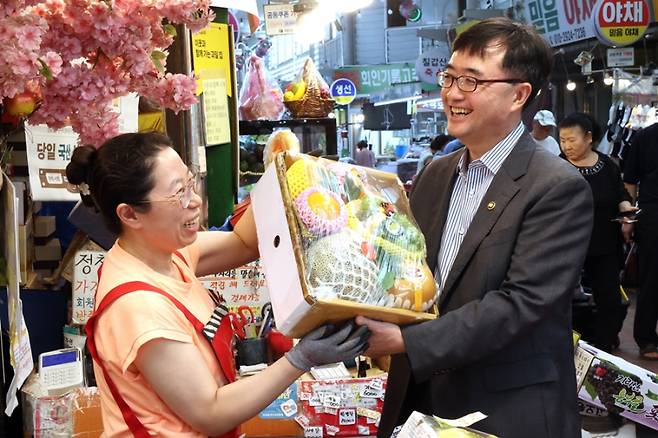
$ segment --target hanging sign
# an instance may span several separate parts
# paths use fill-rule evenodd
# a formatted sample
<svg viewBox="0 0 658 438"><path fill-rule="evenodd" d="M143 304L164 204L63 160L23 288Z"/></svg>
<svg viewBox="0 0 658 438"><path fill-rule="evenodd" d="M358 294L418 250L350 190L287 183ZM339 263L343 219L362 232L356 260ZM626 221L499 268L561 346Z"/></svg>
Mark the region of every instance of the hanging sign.
<svg viewBox="0 0 658 438"><path fill-rule="evenodd" d="M335 99L336 103L340 105L346 105L350 103L355 99L356 95L356 87L354 83L350 80L346 78L341 78L336 80L331 84L330 91L331 96Z"/></svg>
<svg viewBox="0 0 658 438"><path fill-rule="evenodd" d="M634 59L634 47L626 47L622 48L607 48L607 67L619 67L632 66L635 64Z"/></svg>
<svg viewBox="0 0 658 438"><path fill-rule="evenodd" d="M231 80L231 71L229 47L229 25L220 23L210 23L209 27L197 33L192 35L192 43L193 47L192 54L194 70L199 79L197 81L197 93L201 94L203 90L202 83L203 80L223 78L228 82ZM228 96L231 96L231 88L227 87L226 91Z"/></svg>
<svg viewBox="0 0 658 438"><path fill-rule="evenodd" d="M646 0L600 0L595 7L594 16L594 23L598 39L604 44L614 46L624 46L632 44L642 38L648 27L650 20L650 10L649 5Z"/></svg>
<svg viewBox="0 0 658 438"><path fill-rule="evenodd" d="M291 4L286 5L263 5L264 11L266 33L270 36L282 35L295 33L298 15L294 10L294 6Z"/></svg>
<svg viewBox="0 0 658 438"><path fill-rule="evenodd" d="M534 26L539 33L554 47L593 37L596 36L592 22L593 12L596 0L527 0L520 19Z"/></svg>
<svg viewBox="0 0 658 438"><path fill-rule="evenodd" d="M437 74L445 69L450 57L450 50L447 44L440 44L440 45L433 47L429 50L422 53L417 60L415 65L418 78L423 82L436 85L437 81Z"/></svg>
<svg viewBox="0 0 658 438"><path fill-rule="evenodd" d="M27 152L30 184L33 199L40 201L79 201L79 189L68 182L65 171L66 167L70 161L71 155L78 142L78 134L73 131L71 127L67 127L57 130L53 130L44 125L31 125L26 122L25 127L26 148Z"/></svg>

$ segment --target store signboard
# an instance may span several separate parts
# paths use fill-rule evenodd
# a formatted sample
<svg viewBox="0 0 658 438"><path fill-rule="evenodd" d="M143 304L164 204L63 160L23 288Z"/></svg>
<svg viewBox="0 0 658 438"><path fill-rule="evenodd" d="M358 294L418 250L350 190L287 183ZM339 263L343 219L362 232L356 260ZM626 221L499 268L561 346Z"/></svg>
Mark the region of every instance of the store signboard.
<svg viewBox="0 0 658 438"><path fill-rule="evenodd" d="M646 0L599 0L596 6L594 16L594 21L597 37L604 44L612 46L627 46L641 39L645 33L649 25L651 16L650 7Z"/></svg>
<svg viewBox="0 0 658 438"><path fill-rule="evenodd" d="M94 309L94 300L98 283L98 270L104 259L105 255L105 251L80 250L75 253L73 267L72 302L72 321L76 324L86 324Z"/></svg>
<svg viewBox="0 0 658 438"><path fill-rule="evenodd" d="M346 78L350 80L355 84L357 92L357 96L365 96L386 91L396 84L408 84L419 81L414 65L407 63L396 63L394 64L351 66L342 67L334 71L333 79Z"/></svg>
<svg viewBox="0 0 658 438"><path fill-rule="evenodd" d="M420 80L426 83L433 84L437 84L437 74L445 69L450 57L450 49L447 43L443 43L433 47L429 50L422 53L416 61L416 72Z"/></svg>
<svg viewBox="0 0 658 438"><path fill-rule="evenodd" d="M575 42L581 40L594 37L595 33L592 21L594 7L597 0L530 0L523 2L524 8L522 18L528 23L533 25L537 30L553 47Z"/></svg>
<svg viewBox="0 0 658 438"><path fill-rule="evenodd" d="M634 47L625 47L621 48L607 48L607 67L619 67L632 66L635 64L634 57Z"/></svg>
<svg viewBox="0 0 658 438"><path fill-rule="evenodd" d="M330 89L330 93L338 105L347 105L355 99L356 95L356 87L354 83L350 80L346 78L339 78L332 83Z"/></svg>
<svg viewBox="0 0 658 438"><path fill-rule="evenodd" d="M264 11L266 33L271 36L293 34L296 29L298 14L294 11L294 7L291 3L286 5L263 5Z"/></svg>

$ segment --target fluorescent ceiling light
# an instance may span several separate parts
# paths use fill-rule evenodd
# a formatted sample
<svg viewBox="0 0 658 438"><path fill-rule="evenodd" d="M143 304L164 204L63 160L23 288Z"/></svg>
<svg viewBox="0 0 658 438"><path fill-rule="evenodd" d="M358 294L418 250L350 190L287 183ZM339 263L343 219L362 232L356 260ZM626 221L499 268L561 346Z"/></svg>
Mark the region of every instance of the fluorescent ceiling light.
<svg viewBox="0 0 658 438"><path fill-rule="evenodd" d="M412 101L420 99L422 96L418 95L414 95L416 96L405 97L375 102L373 106L381 106L390 104L397 103Z"/></svg>

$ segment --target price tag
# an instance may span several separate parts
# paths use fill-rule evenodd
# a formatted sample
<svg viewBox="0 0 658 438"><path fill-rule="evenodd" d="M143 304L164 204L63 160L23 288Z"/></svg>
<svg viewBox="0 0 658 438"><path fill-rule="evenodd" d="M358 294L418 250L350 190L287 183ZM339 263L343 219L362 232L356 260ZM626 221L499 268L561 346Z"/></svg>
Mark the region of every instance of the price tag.
<svg viewBox="0 0 658 438"><path fill-rule="evenodd" d="M310 427L305 427L304 430L304 434L305 438L323 438L323 430L322 426L314 426Z"/></svg>
<svg viewBox="0 0 658 438"><path fill-rule="evenodd" d="M351 408L347 409L341 409L339 412L339 424L342 425L354 425L356 422L356 413L355 409Z"/></svg>

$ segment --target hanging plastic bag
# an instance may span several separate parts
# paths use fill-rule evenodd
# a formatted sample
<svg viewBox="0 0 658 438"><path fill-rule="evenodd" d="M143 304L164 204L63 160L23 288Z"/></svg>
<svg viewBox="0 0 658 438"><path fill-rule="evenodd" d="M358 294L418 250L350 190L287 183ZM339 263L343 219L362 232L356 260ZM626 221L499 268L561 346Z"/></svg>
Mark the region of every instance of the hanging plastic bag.
<svg viewBox="0 0 658 438"><path fill-rule="evenodd" d="M239 102L240 120L279 120L284 110L282 98L283 94L278 84L268 72L265 67L262 59L254 55L250 58L248 68L240 94Z"/></svg>

